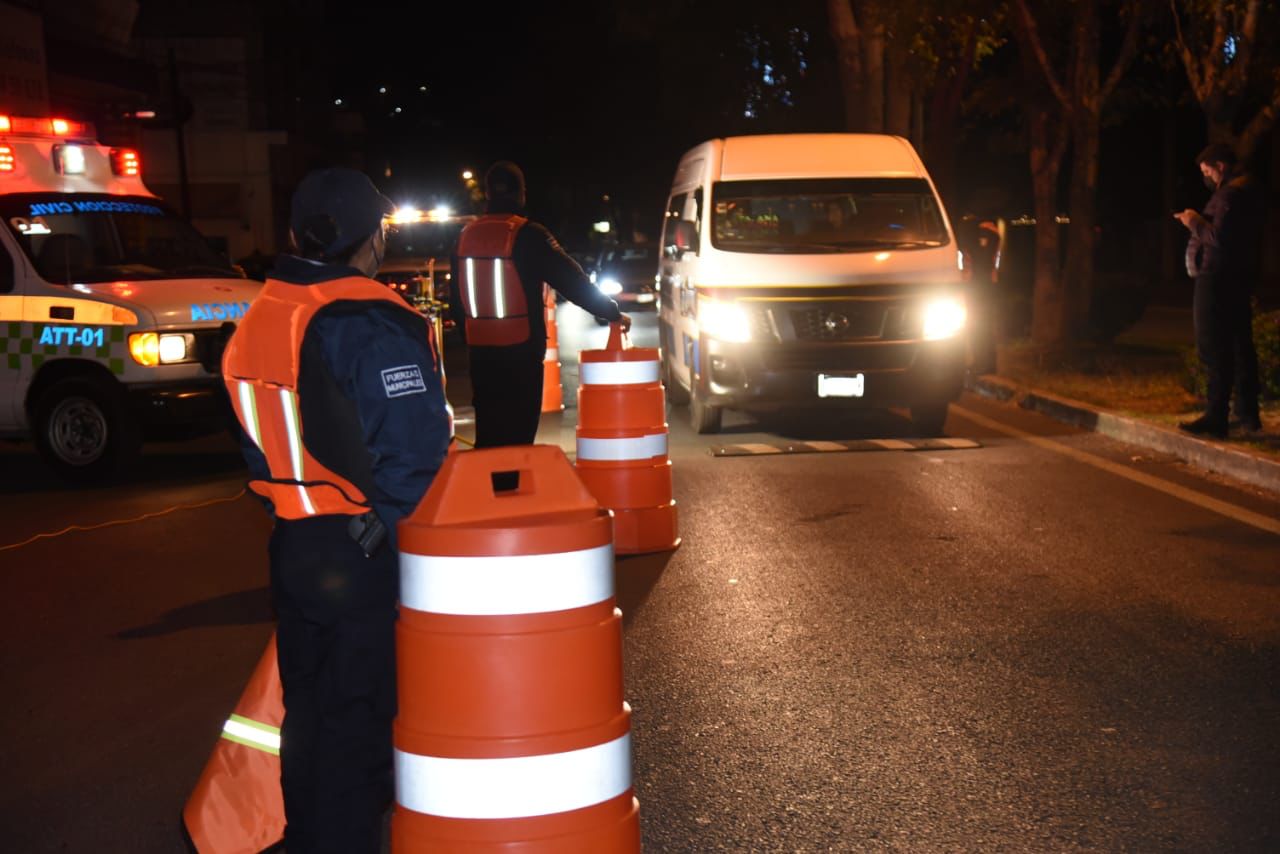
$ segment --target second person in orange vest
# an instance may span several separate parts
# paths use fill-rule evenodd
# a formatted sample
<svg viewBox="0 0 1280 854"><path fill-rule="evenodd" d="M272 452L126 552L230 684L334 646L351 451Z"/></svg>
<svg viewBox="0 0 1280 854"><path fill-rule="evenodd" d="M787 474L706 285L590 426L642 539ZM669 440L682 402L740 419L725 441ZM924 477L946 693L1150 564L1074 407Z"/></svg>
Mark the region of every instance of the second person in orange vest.
<svg viewBox="0 0 1280 854"><path fill-rule="evenodd" d="M546 331L542 310L544 286L549 286L594 316L629 328L630 320L611 299L603 295L545 227L525 218L525 176L516 164L505 161L494 164L485 175L486 213L461 232L453 261L451 307L458 326L463 329L468 345L478 448L532 443L536 435L541 411Z"/></svg>

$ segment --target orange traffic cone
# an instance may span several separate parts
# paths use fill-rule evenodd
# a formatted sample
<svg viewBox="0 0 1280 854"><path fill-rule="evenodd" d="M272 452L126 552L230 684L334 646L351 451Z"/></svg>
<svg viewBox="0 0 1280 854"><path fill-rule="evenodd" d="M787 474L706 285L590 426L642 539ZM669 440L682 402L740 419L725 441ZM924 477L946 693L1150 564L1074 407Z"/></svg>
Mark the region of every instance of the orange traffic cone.
<svg viewBox="0 0 1280 854"><path fill-rule="evenodd" d="M285 817L280 778L280 726L284 716L283 697L278 668L274 633L225 727L183 811L184 826L196 850L202 854L256 854L283 840Z"/></svg>
<svg viewBox="0 0 1280 854"><path fill-rule="evenodd" d="M606 349L581 352L576 464L579 476L602 506L614 511L615 552L629 554L671 550L679 545L676 504L673 499L672 470L668 455L668 430L665 418L665 395L659 379L659 358L657 349L625 347L621 326L613 325Z"/></svg>
<svg viewBox="0 0 1280 854"><path fill-rule="evenodd" d="M556 305L553 289L544 286L544 315L547 332L547 344L544 359L544 370L543 393L541 413L563 412L563 392L561 382L561 367L558 350L558 333L556 319Z"/></svg>
<svg viewBox="0 0 1280 854"><path fill-rule="evenodd" d="M558 447L537 445L480 450L448 457L416 513L400 523L401 612L397 628L398 710L394 733L397 802L392 821L392 852L516 852L534 854L639 852L638 808L631 782L630 710L622 698L621 613L615 607L610 519L583 486ZM494 490L493 475L518 471L518 487L506 493Z"/></svg>

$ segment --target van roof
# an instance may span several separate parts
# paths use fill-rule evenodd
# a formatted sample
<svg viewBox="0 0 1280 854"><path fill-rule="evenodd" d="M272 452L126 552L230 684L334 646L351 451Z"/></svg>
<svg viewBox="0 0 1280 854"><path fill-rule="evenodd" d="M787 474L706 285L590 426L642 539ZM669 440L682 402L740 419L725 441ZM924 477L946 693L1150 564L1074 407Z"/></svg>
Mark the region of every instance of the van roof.
<svg viewBox="0 0 1280 854"><path fill-rule="evenodd" d="M911 144L901 137L878 134L782 134L724 138L720 172L720 180L738 180L780 178L852 177L880 176L897 177L926 177L927 173Z"/></svg>

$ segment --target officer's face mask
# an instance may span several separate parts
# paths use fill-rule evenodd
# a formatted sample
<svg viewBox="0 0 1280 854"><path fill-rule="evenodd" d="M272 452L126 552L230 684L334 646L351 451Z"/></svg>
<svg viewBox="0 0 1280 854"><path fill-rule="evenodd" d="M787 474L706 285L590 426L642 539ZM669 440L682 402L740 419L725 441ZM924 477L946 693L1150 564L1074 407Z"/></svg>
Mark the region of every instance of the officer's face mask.
<svg viewBox="0 0 1280 854"><path fill-rule="evenodd" d="M374 277L380 268L385 259L386 245L386 225L376 234L371 244L369 260L363 272L370 278Z"/></svg>

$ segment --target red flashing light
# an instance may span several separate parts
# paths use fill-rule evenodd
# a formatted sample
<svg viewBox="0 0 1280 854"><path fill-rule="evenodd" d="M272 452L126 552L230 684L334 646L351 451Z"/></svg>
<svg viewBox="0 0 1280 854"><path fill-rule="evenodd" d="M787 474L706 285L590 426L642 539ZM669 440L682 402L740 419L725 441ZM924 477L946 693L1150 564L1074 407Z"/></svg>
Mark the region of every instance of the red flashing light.
<svg viewBox="0 0 1280 854"><path fill-rule="evenodd" d="M0 115L0 133L7 133L11 131L11 121L9 116L5 115Z"/></svg>
<svg viewBox="0 0 1280 854"><path fill-rule="evenodd" d="M5 145L0 145L0 172L13 172L15 169L15 159L12 147Z"/></svg>
<svg viewBox="0 0 1280 854"><path fill-rule="evenodd" d="M113 173L119 176L130 177L140 177L141 169L140 158L136 150L113 148L110 152L110 156Z"/></svg>
<svg viewBox="0 0 1280 854"><path fill-rule="evenodd" d="M61 136L67 136L71 129L71 125L67 120L56 118L50 120L50 126L54 135Z"/></svg>
<svg viewBox="0 0 1280 854"><path fill-rule="evenodd" d="M86 139L94 137L94 129L90 123L59 118L14 116L0 114L0 133L7 133L40 137L56 137L80 139Z"/></svg>

